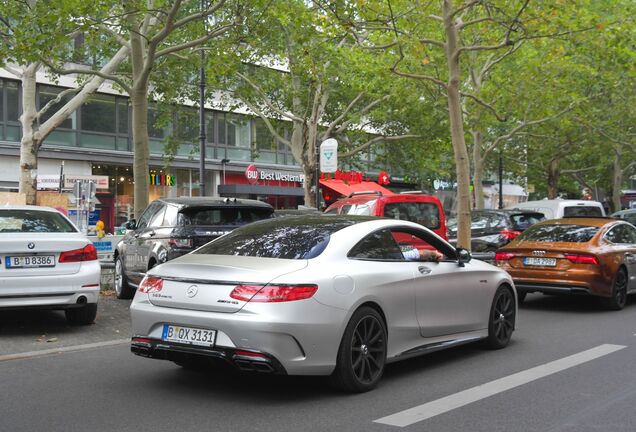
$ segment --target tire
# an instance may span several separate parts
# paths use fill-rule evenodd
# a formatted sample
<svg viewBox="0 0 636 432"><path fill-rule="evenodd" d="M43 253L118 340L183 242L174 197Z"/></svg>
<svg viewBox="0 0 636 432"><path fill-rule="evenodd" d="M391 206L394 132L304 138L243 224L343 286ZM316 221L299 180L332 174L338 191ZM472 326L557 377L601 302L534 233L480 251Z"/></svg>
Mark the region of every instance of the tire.
<svg viewBox="0 0 636 432"><path fill-rule="evenodd" d="M118 299L131 299L135 293L135 289L129 285L127 278L124 271L123 263L120 256L117 256L115 263L114 284L116 295Z"/></svg>
<svg viewBox="0 0 636 432"><path fill-rule="evenodd" d="M92 324L95 320L97 313L97 303L89 303L84 306L79 308L66 309L65 312L66 318L68 323L72 325L88 325Z"/></svg>
<svg viewBox="0 0 636 432"><path fill-rule="evenodd" d="M362 307L354 313L347 326L340 344L337 357L336 367L331 377L332 384L345 391L358 393L369 391L376 387L382 376L386 363L387 339L387 332L382 318L376 310L370 307Z"/></svg>
<svg viewBox="0 0 636 432"><path fill-rule="evenodd" d="M620 268L616 274L614 282L612 289L611 297L603 299L604 306L609 310L613 310L615 311L623 309L626 305L627 293L628 278L626 270L624 268Z"/></svg>
<svg viewBox="0 0 636 432"><path fill-rule="evenodd" d="M510 340L515 327L516 311L513 292L508 288L503 286L498 288L494 296L490 311L488 322L488 336L486 340L486 346L491 349L500 349L506 347Z"/></svg>
<svg viewBox="0 0 636 432"><path fill-rule="evenodd" d="M517 301L519 305L523 304L526 298L527 294L526 292L517 292Z"/></svg>

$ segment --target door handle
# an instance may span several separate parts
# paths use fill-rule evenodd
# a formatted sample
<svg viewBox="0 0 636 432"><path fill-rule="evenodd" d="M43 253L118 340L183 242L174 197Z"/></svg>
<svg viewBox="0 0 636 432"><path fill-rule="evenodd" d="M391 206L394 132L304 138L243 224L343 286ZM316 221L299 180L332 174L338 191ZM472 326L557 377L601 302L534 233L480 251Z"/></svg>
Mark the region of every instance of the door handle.
<svg viewBox="0 0 636 432"><path fill-rule="evenodd" d="M421 274L430 274L432 270L432 269L425 266L420 266L419 265L418 270Z"/></svg>
<svg viewBox="0 0 636 432"><path fill-rule="evenodd" d="M157 234L153 231L151 231L150 233L149 231L149 236L152 237L156 235Z"/></svg>
<svg viewBox="0 0 636 432"><path fill-rule="evenodd" d="M140 234L136 233L133 237L136 239L137 238L139 238Z"/></svg>

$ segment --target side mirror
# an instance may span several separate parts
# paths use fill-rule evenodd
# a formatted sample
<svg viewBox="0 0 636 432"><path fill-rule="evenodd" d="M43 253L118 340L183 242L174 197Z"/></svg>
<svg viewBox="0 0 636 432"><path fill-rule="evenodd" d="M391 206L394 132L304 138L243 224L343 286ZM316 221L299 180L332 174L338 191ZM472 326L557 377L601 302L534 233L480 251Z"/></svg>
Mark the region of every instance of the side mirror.
<svg viewBox="0 0 636 432"><path fill-rule="evenodd" d="M471 252L463 248L457 248L456 251L458 263L459 266L463 268L464 264L470 262L471 258L472 258L470 253Z"/></svg>
<svg viewBox="0 0 636 432"><path fill-rule="evenodd" d="M131 219L124 224L124 227L128 230L132 230L136 229L137 224L135 219Z"/></svg>

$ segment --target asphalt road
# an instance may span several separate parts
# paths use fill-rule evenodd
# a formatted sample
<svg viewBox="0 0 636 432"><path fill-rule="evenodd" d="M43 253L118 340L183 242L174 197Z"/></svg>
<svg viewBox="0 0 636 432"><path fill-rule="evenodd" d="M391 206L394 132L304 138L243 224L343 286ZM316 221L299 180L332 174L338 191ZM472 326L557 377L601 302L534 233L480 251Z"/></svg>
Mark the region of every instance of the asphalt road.
<svg viewBox="0 0 636 432"><path fill-rule="evenodd" d="M499 351L487 351L476 345L469 345L390 365L380 386L372 392L356 395L344 394L332 389L320 378L237 375L225 372L199 373L184 370L169 362L145 359L131 355L127 343L7 360L0 358L0 431L323 431L468 431L633 432L636 428L636 296L620 313L600 310L593 299L547 297L532 294L521 308L517 330L509 347ZM411 423L403 427L377 422L387 416ZM4 345L11 323L3 319L0 335L0 346ZM119 335L104 335L104 340L118 341ZM419 421L437 409L442 413ZM115 308L125 310L127 305L114 304ZM416 412L397 414L414 407Z"/></svg>

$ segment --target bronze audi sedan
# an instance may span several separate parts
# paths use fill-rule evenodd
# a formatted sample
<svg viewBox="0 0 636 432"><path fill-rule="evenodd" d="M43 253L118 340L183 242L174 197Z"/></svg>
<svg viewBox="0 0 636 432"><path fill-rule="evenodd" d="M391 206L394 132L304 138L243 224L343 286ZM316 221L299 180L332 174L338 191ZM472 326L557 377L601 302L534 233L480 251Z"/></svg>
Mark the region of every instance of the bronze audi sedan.
<svg viewBox="0 0 636 432"><path fill-rule="evenodd" d="M578 294L598 296L609 310L620 310L625 306L627 295L636 291L636 227L624 221L600 217L596 218L571 218L543 221L531 227L513 241L497 251L495 258L497 266L507 271L513 278L520 302L524 300L527 293L540 292L547 294Z"/></svg>

